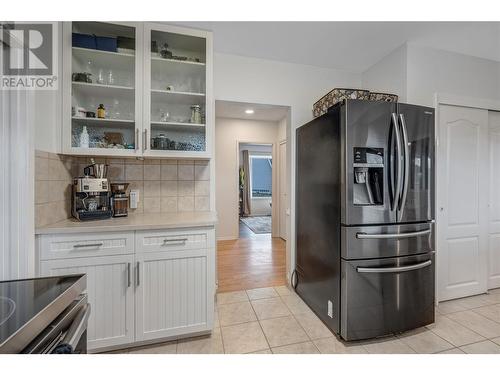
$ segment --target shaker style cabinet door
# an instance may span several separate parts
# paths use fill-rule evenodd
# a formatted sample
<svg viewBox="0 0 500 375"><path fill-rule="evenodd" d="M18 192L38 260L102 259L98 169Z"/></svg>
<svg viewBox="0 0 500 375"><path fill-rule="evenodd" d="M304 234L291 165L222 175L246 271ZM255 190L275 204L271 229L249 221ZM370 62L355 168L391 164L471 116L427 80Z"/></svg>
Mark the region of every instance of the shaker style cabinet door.
<svg viewBox="0 0 500 375"><path fill-rule="evenodd" d="M146 23L144 27L144 97L142 141L144 156L197 157L210 157L211 145L213 121L212 74L212 35L208 32L183 28L174 26Z"/></svg>
<svg viewBox="0 0 500 375"><path fill-rule="evenodd" d="M143 27L141 23L68 22L63 24L63 88L62 92L63 118L63 152L68 154L120 156L138 156L142 154L140 134L142 130L142 90L143 64L142 47Z"/></svg>
<svg viewBox="0 0 500 375"><path fill-rule="evenodd" d="M213 285L214 274L211 270L215 265L210 263L213 256L208 255L212 250L202 249L198 250L145 253L136 255L135 273L136 291L136 341L140 341L211 330L213 325L214 304Z"/></svg>
<svg viewBox="0 0 500 375"><path fill-rule="evenodd" d="M88 349L92 351L101 348L134 342L134 316L133 255L124 255L122 256L112 256L42 261L41 266L42 276L53 276L82 273L87 274L87 288L88 300L91 307L91 313L89 318L87 335L88 339Z"/></svg>

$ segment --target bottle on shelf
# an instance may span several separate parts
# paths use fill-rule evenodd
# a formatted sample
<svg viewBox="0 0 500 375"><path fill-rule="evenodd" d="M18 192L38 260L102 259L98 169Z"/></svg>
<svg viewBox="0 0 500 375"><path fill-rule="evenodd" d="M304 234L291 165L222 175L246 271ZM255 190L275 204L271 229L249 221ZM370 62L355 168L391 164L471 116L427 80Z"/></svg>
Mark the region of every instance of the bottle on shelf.
<svg viewBox="0 0 500 375"><path fill-rule="evenodd" d="M97 110L97 117L101 119L104 119L106 115L105 109L103 104L99 104L99 106Z"/></svg>
<svg viewBox="0 0 500 375"><path fill-rule="evenodd" d="M108 85L114 85L115 83L115 79L113 71L110 69L108 73Z"/></svg>
<svg viewBox="0 0 500 375"><path fill-rule="evenodd" d="M81 133L80 136L80 142L79 147L84 148L89 148L89 135L87 131L87 127L85 126L84 125Z"/></svg>
<svg viewBox="0 0 500 375"><path fill-rule="evenodd" d="M201 106L199 105L193 105L189 108L191 108L191 117L190 122L196 124L200 124L201 122Z"/></svg>
<svg viewBox="0 0 500 375"><path fill-rule="evenodd" d="M98 75L96 79L96 83L99 84L103 84L105 83L104 78L104 73L102 69L99 69Z"/></svg>

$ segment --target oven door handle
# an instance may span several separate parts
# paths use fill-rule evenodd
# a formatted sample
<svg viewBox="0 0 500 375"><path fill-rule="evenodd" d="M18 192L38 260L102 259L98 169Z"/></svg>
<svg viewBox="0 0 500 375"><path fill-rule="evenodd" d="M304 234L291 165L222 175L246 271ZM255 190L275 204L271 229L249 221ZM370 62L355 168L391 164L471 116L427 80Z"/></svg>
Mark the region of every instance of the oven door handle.
<svg viewBox="0 0 500 375"><path fill-rule="evenodd" d="M357 267L356 270L359 273L395 273L411 271L416 270L430 266L432 263L431 259L420 263L414 264L409 266L395 267L372 267L374 268L368 267Z"/></svg>
<svg viewBox="0 0 500 375"><path fill-rule="evenodd" d="M71 346L72 350L76 350L75 349L81 337L86 330L87 329L87 325L91 310L90 304L86 304L78 313L75 318L68 330L63 341L63 343Z"/></svg>
<svg viewBox="0 0 500 375"><path fill-rule="evenodd" d="M369 234L360 232L356 233L356 238L361 239L393 239L408 238L422 236L432 233L430 228L424 230L412 232L398 233Z"/></svg>

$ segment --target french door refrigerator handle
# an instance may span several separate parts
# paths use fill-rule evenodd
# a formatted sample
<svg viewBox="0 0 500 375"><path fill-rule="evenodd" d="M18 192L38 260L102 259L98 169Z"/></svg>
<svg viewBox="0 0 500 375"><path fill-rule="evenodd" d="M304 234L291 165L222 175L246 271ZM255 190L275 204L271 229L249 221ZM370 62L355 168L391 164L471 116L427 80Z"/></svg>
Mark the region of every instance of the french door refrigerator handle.
<svg viewBox="0 0 500 375"><path fill-rule="evenodd" d="M140 263L138 260L136 263L136 286L140 286Z"/></svg>
<svg viewBox="0 0 500 375"><path fill-rule="evenodd" d="M404 151L404 180L402 188L401 198L398 209L399 211L399 220L401 220L406 202L408 189L409 177L410 164L409 155L409 145L407 129L404 114L399 114L399 118L401 123Z"/></svg>
<svg viewBox="0 0 500 375"><path fill-rule="evenodd" d="M127 264L127 287L130 287L131 285L131 264L129 261Z"/></svg>
<svg viewBox="0 0 500 375"><path fill-rule="evenodd" d="M394 132L396 137L397 167L396 186L393 192L394 193L393 210L397 210L400 196L402 179L402 166L401 161L402 157L401 144L401 137L399 129L397 116L396 113L392 113L392 124L394 127ZM392 180L391 183L392 185Z"/></svg>
<svg viewBox="0 0 500 375"><path fill-rule="evenodd" d="M363 232L356 233L356 238L361 239L391 239L408 238L422 236L432 233L430 228L424 230L412 232L398 233L391 233L373 234L361 233Z"/></svg>
<svg viewBox="0 0 500 375"><path fill-rule="evenodd" d="M357 267L356 270L359 273L394 273L411 271L427 267L432 264L432 260L428 260L421 263L414 264L409 266L395 267L372 267L374 268L366 267Z"/></svg>

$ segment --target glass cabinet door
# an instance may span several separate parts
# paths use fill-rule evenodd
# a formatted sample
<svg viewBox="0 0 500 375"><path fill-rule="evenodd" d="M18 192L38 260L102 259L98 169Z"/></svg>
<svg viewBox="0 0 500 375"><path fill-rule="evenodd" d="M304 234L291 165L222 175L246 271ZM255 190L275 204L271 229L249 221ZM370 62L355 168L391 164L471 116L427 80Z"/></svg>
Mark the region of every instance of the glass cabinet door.
<svg viewBox="0 0 500 375"><path fill-rule="evenodd" d="M145 131L144 138L146 154L167 155L175 155L203 153L207 150L206 113L207 105L206 82L207 39L201 36L182 33L175 27L152 26L147 25L145 31L145 52L146 71L145 81L146 89L145 108Z"/></svg>
<svg viewBox="0 0 500 375"><path fill-rule="evenodd" d="M138 63L138 29L134 26L97 22L71 22L71 104L66 103L67 106L71 105L71 126L70 147L73 152L107 154L134 154L139 148L139 130L136 125L140 116L140 110L137 92L141 92L138 78Z"/></svg>

